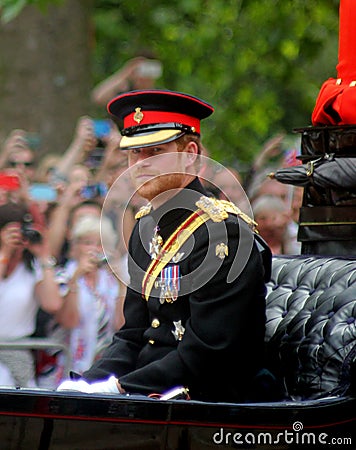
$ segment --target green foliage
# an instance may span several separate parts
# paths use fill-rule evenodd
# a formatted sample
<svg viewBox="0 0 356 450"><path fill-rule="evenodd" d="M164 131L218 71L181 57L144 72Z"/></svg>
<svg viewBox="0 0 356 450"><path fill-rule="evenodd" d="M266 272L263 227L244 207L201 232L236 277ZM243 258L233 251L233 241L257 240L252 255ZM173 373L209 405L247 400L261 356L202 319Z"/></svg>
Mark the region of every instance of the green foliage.
<svg viewBox="0 0 356 450"><path fill-rule="evenodd" d="M60 4L62 0L0 0L0 18L2 23L7 23L14 19L19 14L26 5L33 5L37 6L40 10L45 11L49 4Z"/></svg>
<svg viewBox="0 0 356 450"><path fill-rule="evenodd" d="M334 74L337 61L338 23L338 1L334 0L226 0L219 2L212 0L183 0L176 2L165 0L153 0L149 1L133 0L129 2L97 0L95 17L98 44L95 50L94 74L97 82L120 67L126 60L138 53L141 47L149 47L155 51L164 64L164 73L160 84L164 87L194 94L203 98L215 106L214 115L203 123L204 142L212 155L225 162L248 162L259 150L264 141L272 135L281 131L290 133L297 127L310 125L310 119L316 97L323 81Z"/></svg>
<svg viewBox="0 0 356 450"><path fill-rule="evenodd" d="M144 49L151 49L163 63L164 72L158 86L190 93L203 98L215 107L215 113L203 123L203 141L213 157L227 163L248 163L259 150L264 142L274 134L283 131L290 134L294 128L310 125L312 110L321 85L328 78L335 75L338 45L338 0L225 0L221 2L214 0L182 0L175 2L168 0L95 0L93 18L95 34L95 44L93 48L93 85L119 69L129 58L137 55ZM11 17L10 4L19 8L26 0L5 0L9 6L2 11ZM45 4L46 0L27 0L27 3Z"/></svg>
<svg viewBox="0 0 356 450"><path fill-rule="evenodd" d="M1 16L1 20L4 24L5 23L9 22L17 16L27 3L27 0L3 0L1 6L1 11L0 9Z"/></svg>

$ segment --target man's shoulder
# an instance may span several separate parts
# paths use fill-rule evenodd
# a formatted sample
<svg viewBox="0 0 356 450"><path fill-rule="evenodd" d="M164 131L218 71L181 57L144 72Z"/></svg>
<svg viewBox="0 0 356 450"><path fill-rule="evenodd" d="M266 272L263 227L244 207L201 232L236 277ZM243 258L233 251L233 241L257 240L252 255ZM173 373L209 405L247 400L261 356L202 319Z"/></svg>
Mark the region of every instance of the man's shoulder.
<svg viewBox="0 0 356 450"><path fill-rule="evenodd" d="M257 224L254 220L245 213L233 203L229 201L223 200L218 199L214 197L203 196L196 202L196 206L209 216L210 219L214 222L221 222L228 219L229 217L233 216L240 219L244 222L254 231L256 230Z"/></svg>
<svg viewBox="0 0 356 450"><path fill-rule="evenodd" d="M140 207L140 208L135 215L135 219L137 220L141 218L146 216L146 215L150 214L152 207L151 203L148 203L144 205Z"/></svg>

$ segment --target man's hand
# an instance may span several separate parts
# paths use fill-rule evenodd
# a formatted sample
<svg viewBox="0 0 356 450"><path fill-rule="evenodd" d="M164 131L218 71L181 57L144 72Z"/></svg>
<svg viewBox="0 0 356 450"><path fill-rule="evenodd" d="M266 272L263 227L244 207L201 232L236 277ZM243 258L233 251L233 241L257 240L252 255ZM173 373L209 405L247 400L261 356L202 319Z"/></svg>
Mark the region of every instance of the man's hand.
<svg viewBox="0 0 356 450"><path fill-rule="evenodd" d="M116 376L112 376L105 381L90 383L83 380L67 380L63 382L58 386L57 391L77 391L87 393L110 393L119 394L120 392L118 386L118 380L114 377Z"/></svg>

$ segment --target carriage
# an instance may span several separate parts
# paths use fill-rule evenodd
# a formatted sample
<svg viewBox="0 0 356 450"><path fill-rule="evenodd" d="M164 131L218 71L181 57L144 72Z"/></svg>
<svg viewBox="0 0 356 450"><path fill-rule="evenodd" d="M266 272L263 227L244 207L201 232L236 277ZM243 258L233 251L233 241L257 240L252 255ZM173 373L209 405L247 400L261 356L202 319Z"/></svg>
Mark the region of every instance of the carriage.
<svg viewBox="0 0 356 450"><path fill-rule="evenodd" d="M257 401L253 403L213 403L190 400L177 396L165 400L138 395L120 396L51 391L40 389L0 388L0 442L3 449L45 450L74 449L178 449L241 448L315 449L330 445L334 448L356 448L356 274L355 239L356 209L355 186L345 189L339 172L337 178L341 186L320 187L309 174L310 181L305 184L303 203L301 207L298 238L302 244L301 255L273 257L271 279L267 286L266 353L270 368L284 386L283 398L279 401ZM301 157L304 164L332 153L337 158L349 158L353 165L356 160L356 127L346 126L310 127L301 130ZM40 348L57 345L54 342L33 338L14 344L18 348Z"/></svg>

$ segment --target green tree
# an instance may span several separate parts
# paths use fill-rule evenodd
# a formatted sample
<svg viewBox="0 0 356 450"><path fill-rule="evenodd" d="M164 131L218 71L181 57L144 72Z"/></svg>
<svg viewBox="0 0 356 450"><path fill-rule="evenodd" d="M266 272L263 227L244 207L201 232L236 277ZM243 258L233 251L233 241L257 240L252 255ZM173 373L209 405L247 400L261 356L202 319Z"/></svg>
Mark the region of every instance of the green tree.
<svg viewBox="0 0 356 450"><path fill-rule="evenodd" d="M224 162L248 163L260 148L264 141L277 132L292 133L294 128L310 125L311 115L320 86L327 77L335 76L338 45L338 0L226 0L219 2L212 0L182 0L178 3L167 0L95 0L92 18L94 25L94 45L92 49L92 70L93 84L102 80L139 52L143 48L151 48L163 62L164 72L160 83L162 87L188 92L202 97L215 106L215 113L203 124L204 142L213 156ZM96 110L95 114L106 114ZM43 5L45 0L37 1Z"/></svg>
<svg viewBox="0 0 356 450"><path fill-rule="evenodd" d="M10 20L3 22L0 27L0 142L13 128L22 128L28 131L39 133L41 138L40 154L47 152L62 153L72 140L77 120L82 115L87 114L90 103L88 93L92 87L91 70L91 54L89 45L90 27L90 9L88 0L69 0L58 5L50 3L46 9L39 9L29 4ZM8 9L3 8L4 17L8 17Z"/></svg>
<svg viewBox="0 0 356 450"><path fill-rule="evenodd" d="M222 2L203 0L188 0L175 3L159 0L126 2L97 0L94 18L96 23L97 41L94 76L101 78L118 67L141 47L149 45L157 53L164 63L164 73L162 85L169 88L193 93L210 101L217 108L214 114L204 125L205 144L214 156L226 161L249 161L269 136L280 131L291 133L294 127L308 126L316 97L323 81L334 74L337 61L338 25L338 1L328 0L313 2L306 0L226 0Z"/></svg>

